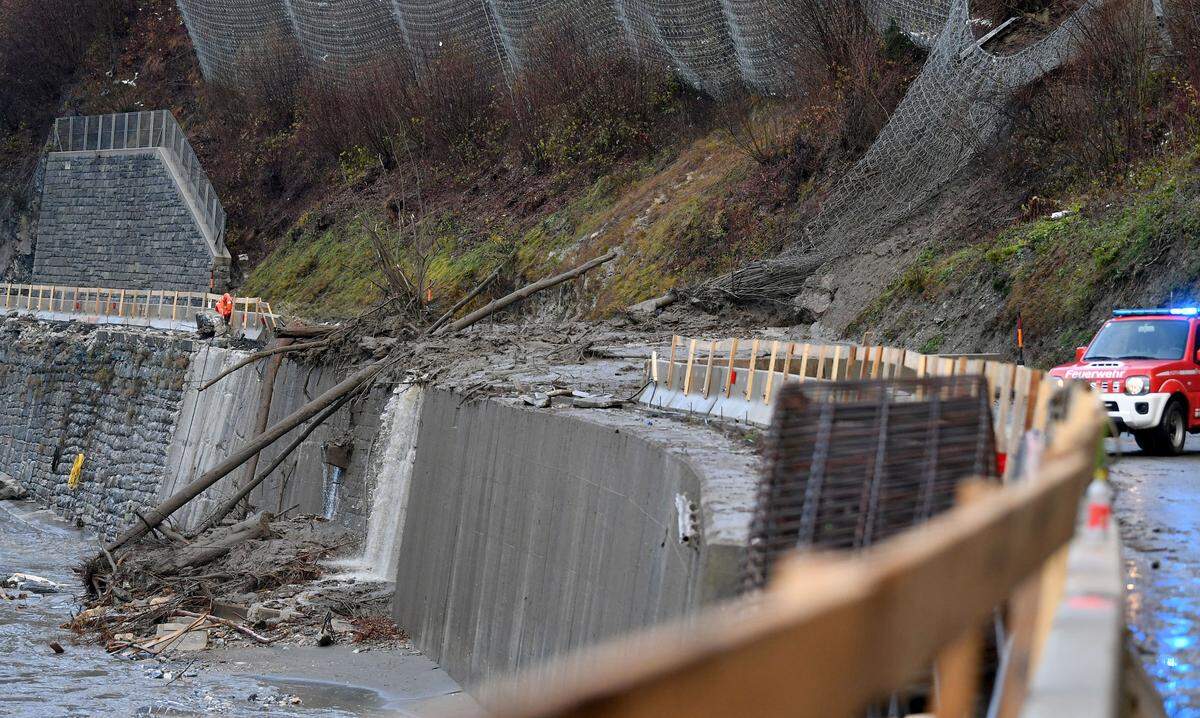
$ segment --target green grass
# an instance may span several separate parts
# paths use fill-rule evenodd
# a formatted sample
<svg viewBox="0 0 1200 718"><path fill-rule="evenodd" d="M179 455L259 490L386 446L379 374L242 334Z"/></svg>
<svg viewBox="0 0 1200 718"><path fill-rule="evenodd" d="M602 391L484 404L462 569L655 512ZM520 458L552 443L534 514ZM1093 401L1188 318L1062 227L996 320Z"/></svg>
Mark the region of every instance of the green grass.
<svg viewBox="0 0 1200 718"><path fill-rule="evenodd" d="M1067 351L1091 335L1090 314L1119 290L1137 295L1139 278L1150 266L1187 284L1200 279L1200 148L1174 158L1161 159L1140 167L1120 193L1109 192L1105 199L1083 196L1072 198L1068 215L1059 219L1041 218L1019 223L983 242L939 254L928 248L856 319L850 331L861 331L888 321L896 306L928 304L952 298L983 277L1003 299L995 309L997 321L1010 325L1020 311L1030 335L1052 337L1050 351ZM1163 298L1147 297L1144 301L1158 301Z"/></svg>

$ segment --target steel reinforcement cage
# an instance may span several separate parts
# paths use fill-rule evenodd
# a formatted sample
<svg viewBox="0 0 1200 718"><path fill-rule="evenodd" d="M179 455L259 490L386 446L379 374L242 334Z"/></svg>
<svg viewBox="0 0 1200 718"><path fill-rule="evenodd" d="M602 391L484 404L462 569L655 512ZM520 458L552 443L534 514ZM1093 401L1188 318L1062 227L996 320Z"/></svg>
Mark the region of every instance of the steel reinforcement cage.
<svg viewBox="0 0 1200 718"><path fill-rule="evenodd" d="M766 468L759 485L744 573L746 589L763 587L776 560L794 549L859 550L926 521L954 505L958 483L972 476L997 480L994 438L987 384L980 375L906 379L790 384L781 392L764 454Z"/></svg>

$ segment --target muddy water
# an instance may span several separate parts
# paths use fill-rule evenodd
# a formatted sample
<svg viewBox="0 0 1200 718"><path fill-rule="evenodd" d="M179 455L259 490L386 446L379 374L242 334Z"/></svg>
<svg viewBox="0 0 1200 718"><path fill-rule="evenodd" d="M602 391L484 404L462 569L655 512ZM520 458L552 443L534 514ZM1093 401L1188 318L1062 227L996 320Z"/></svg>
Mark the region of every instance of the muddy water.
<svg viewBox="0 0 1200 718"><path fill-rule="evenodd" d="M187 668L191 659L161 662L114 659L98 647L77 643L71 632L58 628L76 608L72 567L96 545L94 540L23 503L0 502L0 577L16 571L34 574L68 585L68 592L14 601L0 600L0 716L119 716L156 715L291 716L412 715L375 690L300 678L280 678L246 674L246 668L228 672L203 668L212 652L205 652L203 662ZM49 647L50 641L60 642L67 652L56 656Z"/></svg>
<svg viewBox="0 0 1200 718"><path fill-rule="evenodd" d="M1189 452L1178 458L1143 457L1131 442L1123 441L1120 448L1128 454L1119 459L1113 470L1113 482L1118 492L1114 508L1121 528L1127 574L1127 616L1133 640L1146 670L1162 696L1167 714L1173 718L1200 718L1200 437L1189 437Z"/></svg>

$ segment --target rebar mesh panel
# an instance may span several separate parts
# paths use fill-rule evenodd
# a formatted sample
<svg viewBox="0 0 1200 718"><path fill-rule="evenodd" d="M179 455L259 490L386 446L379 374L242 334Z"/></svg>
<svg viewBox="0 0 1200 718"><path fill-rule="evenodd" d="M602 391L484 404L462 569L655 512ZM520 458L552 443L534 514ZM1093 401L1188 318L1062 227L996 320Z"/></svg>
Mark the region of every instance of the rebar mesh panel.
<svg viewBox="0 0 1200 718"><path fill-rule="evenodd" d="M790 384L780 394L766 452L766 471L760 481L744 575L747 589L762 586L770 576L771 568L779 556L799 547L833 550L862 549L930 519L954 504L956 487L965 477L996 477L994 437L986 381L976 375L908 380Z"/></svg>

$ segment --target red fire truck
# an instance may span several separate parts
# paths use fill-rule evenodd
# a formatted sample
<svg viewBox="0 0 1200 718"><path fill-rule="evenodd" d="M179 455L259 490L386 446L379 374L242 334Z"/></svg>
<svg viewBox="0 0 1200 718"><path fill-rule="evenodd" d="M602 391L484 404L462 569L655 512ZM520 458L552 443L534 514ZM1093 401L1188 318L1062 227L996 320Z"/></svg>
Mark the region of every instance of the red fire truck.
<svg viewBox="0 0 1200 718"><path fill-rule="evenodd" d="M1098 392L1118 430L1131 433L1142 450L1155 455L1177 455L1182 453L1187 434L1200 432L1200 313L1197 308L1117 309L1113 317L1104 324L1088 346L1077 348L1075 362L1054 368L1049 374L1060 384L1069 380L1085 380Z"/></svg>

